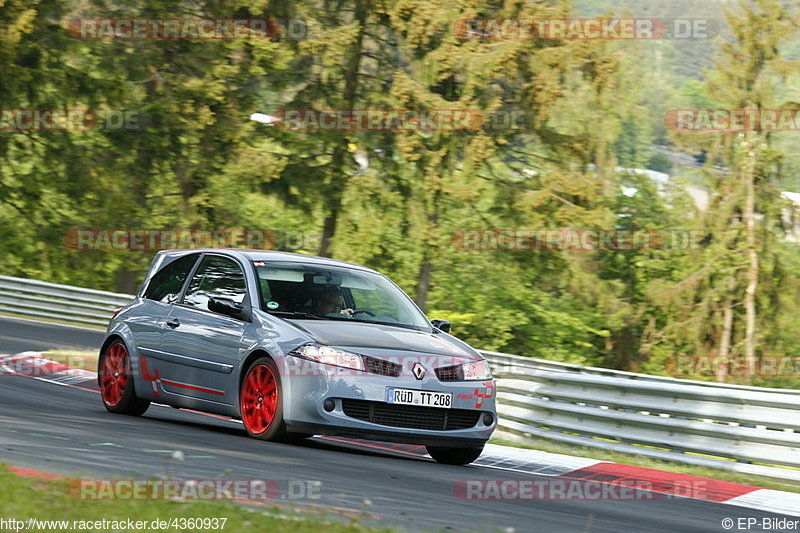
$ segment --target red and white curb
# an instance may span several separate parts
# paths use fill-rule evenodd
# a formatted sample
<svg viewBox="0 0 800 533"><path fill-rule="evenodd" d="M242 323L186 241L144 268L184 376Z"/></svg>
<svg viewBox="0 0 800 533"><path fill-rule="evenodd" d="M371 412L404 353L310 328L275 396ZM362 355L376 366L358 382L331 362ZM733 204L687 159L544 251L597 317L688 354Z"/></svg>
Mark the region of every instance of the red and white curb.
<svg viewBox="0 0 800 533"><path fill-rule="evenodd" d="M0 375L5 374L17 375L26 377L39 378L45 381L69 385L88 381L96 380L97 373L73 367L44 358L42 352L30 351L12 355L0 355Z"/></svg>
<svg viewBox="0 0 800 533"><path fill-rule="evenodd" d="M648 491L671 496L702 500L793 516L800 516L800 493L780 491L702 477L579 457L528 449L488 444L480 458L472 464L476 466L562 479L631 487L646 486ZM44 358L42 352L25 352L13 355L0 355L0 374L16 374L66 386L76 386L80 383L97 382L97 373L70 367ZM686 486L692 486L691 495L686 495ZM355 445L360 438L346 442ZM208 415L217 418L229 419L215 415ZM24 475L21 469L12 469Z"/></svg>

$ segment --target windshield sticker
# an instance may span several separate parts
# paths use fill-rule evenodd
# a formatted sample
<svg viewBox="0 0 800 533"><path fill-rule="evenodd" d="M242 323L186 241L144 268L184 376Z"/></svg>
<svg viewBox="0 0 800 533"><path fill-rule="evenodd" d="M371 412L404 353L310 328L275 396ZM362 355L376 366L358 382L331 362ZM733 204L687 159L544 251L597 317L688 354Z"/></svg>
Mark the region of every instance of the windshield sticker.
<svg viewBox="0 0 800 533"><path fill-rule="evenodd" d="M279 307L279 303L275 301L270 301L265 305L270 309L276 309Z"/></svg>

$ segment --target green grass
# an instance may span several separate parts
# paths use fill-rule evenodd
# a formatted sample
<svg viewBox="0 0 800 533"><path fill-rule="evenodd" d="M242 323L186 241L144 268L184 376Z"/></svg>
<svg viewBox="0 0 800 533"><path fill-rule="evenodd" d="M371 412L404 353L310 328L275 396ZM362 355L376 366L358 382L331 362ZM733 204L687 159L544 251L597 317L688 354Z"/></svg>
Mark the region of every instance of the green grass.
<svg viewBox="0 0 800 533"><path fill-rule="evenodd" d="M578 456L612 462L710 478L766 488L800 493L800 486L789 481L784 482L771 478L746 474L727 470L680 463L620 452L601 450L589 447L569 444L534 437L526 438L524 442L494 436L489 443L520 448L540 450L547 452L567 455Z"/></svg>
<svg viewBox="0 0 800 533"><path fill-rule="evenodd" d="M225 502L190 502L126 500L108 501L93 501L74 499L67 491L68 479L51 480L32 479L15 476L5 465L0 463L0 518L25 521L29 518L49 520L85 521L114 520L125 521L129 519L151 523L155 520L212 518L227 518L224 529L216 530L237 533L289 532L294 533L315 533L321 531L333 533L391 532L391 529L376 529L361 524L362 517L345 517L331 513L316 516L273 505L241 505ZM214 531L201 527L194 529L161 529L158 531ZM369 512L363 511L363 518L369 518ZM156 531L146 527L143 531ZM71 523L67 530L74 530Z"/></svg>

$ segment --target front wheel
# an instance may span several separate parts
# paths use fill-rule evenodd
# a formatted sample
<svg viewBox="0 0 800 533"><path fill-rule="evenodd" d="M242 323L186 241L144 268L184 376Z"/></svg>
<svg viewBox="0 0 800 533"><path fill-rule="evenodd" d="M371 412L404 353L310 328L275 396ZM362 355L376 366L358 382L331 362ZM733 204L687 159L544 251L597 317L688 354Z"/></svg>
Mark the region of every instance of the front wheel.
<svg viewBox="0 0 800 533"><path fill-rule="evenodd" d="M283 406L281 382L277 367L273 360L267 357L262 357L253 362L245 374L240 391L240 411L243 424L249 436L263 440L290 442L303 437L287 432L283 416Z"/></svg>
<svg viewBox="0 0 800 533"><path fill-rule="evenodd" d="M445 447L426 445L426 449L429 454L436 462L453 465L466 465L476 460L482 453L484 446L482 445L477 447L459 448Z"/></svg>
<svg viewBox="0 0 800 533"><path fill-rule="evenodd" d="M109 412L137 416L141 415L150 407L150 402L136 397L134 381L132 374L129 353L125 344L118 340L106 348L99 361L98 370L102 399L105 407Z"/></svg>

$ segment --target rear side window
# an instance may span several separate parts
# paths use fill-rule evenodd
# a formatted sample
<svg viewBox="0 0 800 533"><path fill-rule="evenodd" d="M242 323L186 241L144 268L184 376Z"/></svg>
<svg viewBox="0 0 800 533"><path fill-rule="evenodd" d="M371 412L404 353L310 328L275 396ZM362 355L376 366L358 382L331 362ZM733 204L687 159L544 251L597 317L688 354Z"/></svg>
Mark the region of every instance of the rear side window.
<svg viewBox="0 0 800 533"><path fill-rule="evenodd" d="M207 309L207 303L210 297L221 297L228 298L239 304L244 301L246 293L245 279L241 268L237 262L221 256L205 256L189 284L184 299L184 304L202 309Z"/></svg>
<svg viewBox="0 0 800 533"><path fill-rule="evenodd" d="M179 294L189 272L200 254L190 254L174 261L161 268L152 278L144 295L145 298L163 302L166 302Z"/></svg>

